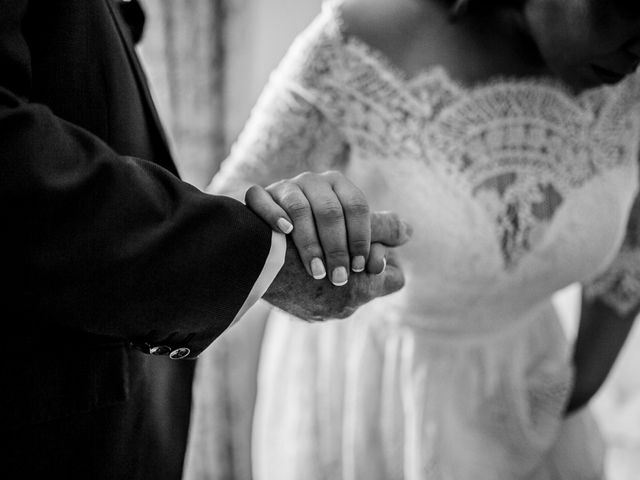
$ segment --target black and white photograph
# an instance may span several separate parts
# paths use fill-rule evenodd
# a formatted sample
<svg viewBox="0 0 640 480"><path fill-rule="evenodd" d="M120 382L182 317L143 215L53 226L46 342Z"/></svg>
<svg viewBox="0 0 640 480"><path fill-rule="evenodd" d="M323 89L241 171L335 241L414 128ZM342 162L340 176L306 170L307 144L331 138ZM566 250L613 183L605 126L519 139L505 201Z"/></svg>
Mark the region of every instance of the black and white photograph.
<svg viewBox="0 0 640 480"><path fill-rule="evenodd" d="M635 0L0 0L0 196L3 327L2 429L6 436L2 478L97 480L640 480L640 243L640 3Z"/></svg>

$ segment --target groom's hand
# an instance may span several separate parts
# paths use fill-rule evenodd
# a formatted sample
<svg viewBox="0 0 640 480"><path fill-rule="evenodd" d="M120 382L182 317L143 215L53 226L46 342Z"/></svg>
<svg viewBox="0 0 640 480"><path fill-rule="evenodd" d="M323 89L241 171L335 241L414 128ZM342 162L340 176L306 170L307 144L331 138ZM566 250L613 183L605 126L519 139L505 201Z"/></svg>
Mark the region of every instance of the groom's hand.
<svg viewBox="0 0 640 480"><path fill-rule="evenodd" d="M367 265L366 271L359 273L352 273L348 283L343 286L335 286L326 278L319 280L311 279L301 262L296 246L287 235L287 251L284 265L263 297L269 303L300 318L310 321L316 321L333 318L344 318L350 315L361 306L375 298L393 293L404 286L404 276L399 264L393 247L402 245L408 241L411 233L409 226L392 213L373 213L371 217L372 254L376 250L376 255L370 255L370 261L374 262L381 258L379 265ZM368 273L372 271L381 273Z"/></svg>

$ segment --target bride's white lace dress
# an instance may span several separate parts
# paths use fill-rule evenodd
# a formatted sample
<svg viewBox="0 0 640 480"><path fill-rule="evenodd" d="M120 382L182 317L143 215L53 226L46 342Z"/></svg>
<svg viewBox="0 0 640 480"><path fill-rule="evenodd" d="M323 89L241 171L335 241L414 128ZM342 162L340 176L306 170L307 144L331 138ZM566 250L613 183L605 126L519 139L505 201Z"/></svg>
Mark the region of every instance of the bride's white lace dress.
<svg viewBox="0 0 640 480"><path fill-rule="evenodd" d="M640 269L637 218L627 225L638 187L639 89L636 77L614 87L594 89L575 97L552 79L499 79L471 87L460 85L438 66L407 79L380 54L357 39L345 36L337 7L331 2L299 37L272 76L247 125L211 187L225 193L252 182L264 184L307 170L339 169L364 191L374 209L394 210L414 225L413 239L400 251L408 281L402 291L367 304L348 320L311 325L274 311L264 338L253 437L255 480L424 479L486 480L602 478L601 441L587 411L562 421L563 407L571 388L570 349L551 302L553 292L580 281L589 295L597 295L622 312L640 299Z"/></svg>

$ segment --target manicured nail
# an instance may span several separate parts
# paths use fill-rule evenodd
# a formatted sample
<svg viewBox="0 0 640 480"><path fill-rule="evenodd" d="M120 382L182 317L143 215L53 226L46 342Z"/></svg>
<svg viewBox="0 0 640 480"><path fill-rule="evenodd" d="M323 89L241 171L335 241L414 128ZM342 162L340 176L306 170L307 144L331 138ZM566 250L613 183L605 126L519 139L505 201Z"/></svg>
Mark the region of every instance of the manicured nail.
<svg viewBox="0 0 640 480"><path fill-rule="evenodd" d="M355 256L352 260L352 262L351 267L354 272L362 272L365 268L365 260L364 256L358 255L360 256Z"/></svg>
<svg viewBox="0 0 640 480"><path fill-rule="evenodd" d="M336 286L342 286L346 284L348 280L348 276L347 271L345 267L341 266L334 269L332 273L332 277L331 279L332 283Z"/></svg>
<svg viewBox="0 0 640 480"><path fill-rule="evenodd" d="M383 274L385 270L387 265L386 257L383 257L383 266L381 270L377 275Z"/></svg>
<svg viewBox="0 0 640 480"><path fill-rule="evenodd" d="M279 218L277 222L277 225L281 231L285 234L286 234L290 233L293 229L293 225L288 221L284 218Z"/></svg>
<svg viewBox="0 0 640 480"><path fill-rule="evenodd" d="M312 259L310 264L312 273L314 279L323 279L326 275L326 271L323 263L321 259L317 257Z"/></svg>

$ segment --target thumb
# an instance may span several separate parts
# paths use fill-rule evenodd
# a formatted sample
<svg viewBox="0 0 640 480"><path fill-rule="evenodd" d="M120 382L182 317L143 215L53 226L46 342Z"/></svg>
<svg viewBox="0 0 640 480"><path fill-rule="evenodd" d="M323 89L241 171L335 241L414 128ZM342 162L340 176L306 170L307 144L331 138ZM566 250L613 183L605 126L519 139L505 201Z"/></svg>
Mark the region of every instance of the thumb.
<svg viewBox="0 0 640 480"><path fill-rule="evenodd" d="M410 238L413 231L412 227L404 221L394 212L372 212L371 217L371 243L376 242L384 244L388 246L398 246L407 242Z"/></svg>

